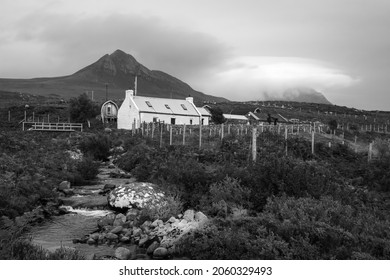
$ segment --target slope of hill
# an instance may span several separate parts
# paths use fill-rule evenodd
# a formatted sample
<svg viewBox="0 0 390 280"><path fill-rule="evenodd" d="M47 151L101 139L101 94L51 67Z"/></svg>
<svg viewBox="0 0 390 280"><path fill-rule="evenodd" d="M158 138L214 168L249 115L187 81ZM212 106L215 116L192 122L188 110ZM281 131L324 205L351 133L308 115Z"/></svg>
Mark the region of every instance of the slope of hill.
<svg viewBox="0 0 390 280"><path fill-rule="evenodd" d="M171 98L178 98L182 99L191 95L195 101L200 103L204 101L228 101L224 98L207 95L193 89L187 84L172 76L161 71L150 70L138 62L131 55L127 54L119 49L110 55L106 54L94 63L82 69L71 75L67 76L48 78L22 79L0 79L0 89L6 91L36 94L46 96L55 94L60 96L65 99L77 96L82 93L87 91L91 93L93 90L95 99L105 100L107 94L109 99L123 99L125 90L134 87L135 74L138 76L138 95Z"/></svg>

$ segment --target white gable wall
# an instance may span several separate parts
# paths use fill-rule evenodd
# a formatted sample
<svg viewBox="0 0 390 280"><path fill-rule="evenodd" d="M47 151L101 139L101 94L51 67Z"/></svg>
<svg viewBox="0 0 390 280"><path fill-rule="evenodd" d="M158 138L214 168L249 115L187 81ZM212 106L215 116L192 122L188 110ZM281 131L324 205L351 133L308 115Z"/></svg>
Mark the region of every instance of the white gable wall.
<svg viewBox="0 0 390 280"><path fill-rule="evenodd" d="M126 93L125 99L122 104L118 111L117 128L120 129L126 129L131 130L134 122L135 120L137 127L139 127L140 117L139 110L134 102L132 98L133 94L133 90L127 90Z"/></svg>

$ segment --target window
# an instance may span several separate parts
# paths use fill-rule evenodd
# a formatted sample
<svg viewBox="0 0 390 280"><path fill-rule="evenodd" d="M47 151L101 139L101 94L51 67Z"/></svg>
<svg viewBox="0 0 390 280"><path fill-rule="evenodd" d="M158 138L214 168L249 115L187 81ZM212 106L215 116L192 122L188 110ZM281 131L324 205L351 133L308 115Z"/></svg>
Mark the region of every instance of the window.
<svg viewBox="0 0 390 280"><path fill-rule="evenodd" d="M107 107L107 114L111 114L111 107L109 104Z"/></svg>
<svg viewBox="0 0 390 280"><path fill-rule="evenodd" d="M146 104L150 107L152 107L152 105L149 101L145 101Z"/></svg>
<svg viewBox="0 0 390 280"><path fill-rule="evenodd" d="M167 104L165 104L165 107L168 109L170 109L170 106Z"/></svg>
<svg viewBox="0 0 390 280"><path fill-rule="evenodd" d="M158 122L158 118L157 117L153 117L153 121L154 123Z"/></svg>
<svg viewBox="0 0 390 280"><path fill-rule="evenodd" d="M181 104L181 107L185 110L187 110L186 106L183 104Z"/></svg>
<svg viewBox="0 0 390 280"><path fill-rule="evenodd" d="M175 125L175 118L171 118L171 124L174 125Z"/></svg>
<svg viewBox="0 0 390 280"><path fill-rule="evenodd" d="M194 124L193 123L193 120L191 118L190 120L190 125Z"/></svg>

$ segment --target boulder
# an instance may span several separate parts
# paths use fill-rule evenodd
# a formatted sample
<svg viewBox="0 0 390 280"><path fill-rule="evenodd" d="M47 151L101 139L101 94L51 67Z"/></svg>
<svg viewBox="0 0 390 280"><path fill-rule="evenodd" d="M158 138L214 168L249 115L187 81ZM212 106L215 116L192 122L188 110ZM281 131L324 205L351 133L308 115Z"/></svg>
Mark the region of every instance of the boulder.
<svg viewBox="0 0 390 280"><path fill-rule="evenodd" d="M195 220L194 219L195 214L194 210L190 209L188 211L187 209L184 213L183 219L187 221L187 222L191 222Z"/></svg>
<svg viewBox="0 0 390 280"><path fill-rule="evenodd" d="M159 242L155 241L147 248L146 254L147 253L148 255L152 255L155 250L160 246Z"/></svg>
<svg viewBox="0 0 390 280"><path fill-rule="evenodd" d="M168 223L174 223L178 220L174 217L171 217L168 221Z"/></svg>
<svg viewBox="0 0 390 280"><path fill-rule="evenodd" d="M100 193L98 194L106 194L110 192L111 191L116 188L116 185L112 184L105 184L102 190L98 192Z"/></svg>
<svg viewBox="0 0 390 280"><path fill-rule="evenodd" d="M115 220L116 216L116 215L112 213L110 214L109 214L105 216L98 220L98 227L102 228L103 227L108 226L112 226Z"/></svg>
<svg viewBox="0 0 390 280"><path fill-rule="evenodd" d="M156 191L157 185L150 183L134 182L129 184L124 185L120 185L110 192L107 198L109 205L116 208L143 208L148 205L158 205L158 204L164 196L164 194Z"/></svg>
<svg viewBox="0 0 390 280"><path fill-rule="evenodd" d="M64 191L62 190L70 189L70 182L68 181L63 181L59 184L58 189L60 191Z"/></svg>
<svg viewBox="0 0 390 280"><path fill-rule="evenodd" d="M120 213L121 214L116 215L115 219L113 223L113 226L123 226L123 225L126 221L126 217L125 215Z"/></svg>
<svg viewBox="0 0 390 280"><path fill-rule="evenodd" d="M123 229L123 227L121 226L117 226L111 230L110 233L117 234L121 233Z"/></svg>
<svg viewBox="0 0 390 280"><path fill-rule="evenodd" d="M158 259L162 259L166 257L167 257L168 253L168 250L166 248L162 247L159 247L155 249L153 253L153 258Z"/></svg>
<svg viewBox="0 0 390 280"><path fill-rule="evenodd" d="M198 212L196 212L194 218L197 223L201 226L205 224L208 220L208 218L205 214L200 211Z"/></svg>
<svg viewBox="0 0 390 280"><path fill-rule="evenodd" d="M127 248L122 247L118 247L115 251L115 257L118 259L123 260L127 260L131 258L132 254L131 250L130 250Z"/></svg>
<svg viewBox="0 0 390 280"><path fill-rule="evenodd" d="M111 241L116 241L118 239L118 235L113 233L109 233L106 235L107 239L109 239Z"/></svg>
<svg viewBox="0 0 390 280"><path fill-rule="evenodd" d="M157 220L154 221L150 226L154 228L157 227L162 226L164 224L162 220L157 219Z"/></svg>
<svg viewBox="0 0 390 280"><path fill-rule="evenodd" d="M139 215L140 210L133 208L132 208L128 210L126 214L126 220L128 221L132 221L136 220Z"/></svg>

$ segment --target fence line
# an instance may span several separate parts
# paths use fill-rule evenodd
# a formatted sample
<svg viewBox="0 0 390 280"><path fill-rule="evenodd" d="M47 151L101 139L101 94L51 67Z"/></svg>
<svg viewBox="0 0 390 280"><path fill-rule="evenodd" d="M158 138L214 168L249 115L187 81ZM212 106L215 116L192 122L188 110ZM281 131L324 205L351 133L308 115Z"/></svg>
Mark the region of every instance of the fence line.
<svg viewBox="0 0 390 280"><path fill-rule="evenodd" d="M338 136L334 134L325 134L326 130L324 126L299 125L284 124L274 125L225 125L227 124L205 126L199 125L174 125L162 123L145 123L138 128L132 130L132 135L140 135L149 139L160 147L167 145L187 145L202 148L215 148L219 146L224 139L231 141L240 139L240 144L248 146L248 152L252 160L256 161L259 153L262 153L277 146L283 145L286 156L289 152L288 139L301 136L311 142L311 153L315 154L315 144L321 142L332 147L332 144L337 143L348 145L356 152L358 152L357 135L351 140L346 141L344 133ZM372 145L365 148L360 144L360 151L364 151L368 152L368 160L374 159ZM280 135L285 137L274 137L268 135ZM263 137L270 137L273 139L268 139Z"/></svg>

